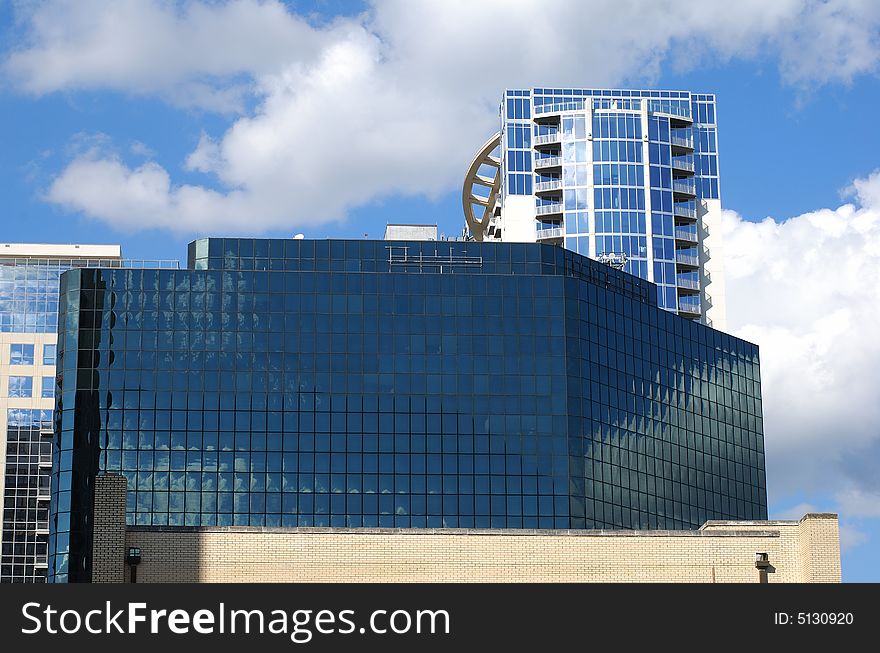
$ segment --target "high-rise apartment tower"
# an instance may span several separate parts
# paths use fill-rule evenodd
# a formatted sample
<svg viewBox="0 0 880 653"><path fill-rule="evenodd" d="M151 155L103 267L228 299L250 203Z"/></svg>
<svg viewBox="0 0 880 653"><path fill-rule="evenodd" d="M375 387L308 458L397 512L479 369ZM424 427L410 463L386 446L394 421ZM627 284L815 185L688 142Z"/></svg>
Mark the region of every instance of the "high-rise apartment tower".
<svg viewBox="0 0 880 653"><path fill-rule="evenodd" d="M607 261L657 285L658 306L720 329L726 328L720 220L721 216L715 96L684 91L534 88L506 91L500 108L501 130L478 154L466 178L463 201L469 229L475 240L554 243L595 259Z"/></svg>

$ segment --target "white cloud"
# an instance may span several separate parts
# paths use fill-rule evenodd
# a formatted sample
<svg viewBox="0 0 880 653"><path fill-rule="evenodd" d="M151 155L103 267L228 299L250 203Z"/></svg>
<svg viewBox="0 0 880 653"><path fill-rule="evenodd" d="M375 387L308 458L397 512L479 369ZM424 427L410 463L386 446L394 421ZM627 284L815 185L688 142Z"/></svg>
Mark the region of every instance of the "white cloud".
<svg viewBox="0 0 880 653"><path fill-rule="evenodd" d="M804 491L832 495L844 516L880 517L880 477L875 473L880 459L880 237L880 170L854 183L855 203L819 210L779 222L769 218L757 224L728 211L724 219L729 327L738 335L760 345L765 438L770 502Z"/></svg>
<svg viewBox="0 0 880 653"><path fill-rule="evenodd" d="M179 229L179 220L187 225L187 230L207 231L240 229L241 216L251 209L252 203L239 190L223 194L197 186L185 185L173 188L168 173L156 163L148 162L134 169L127 167L116 155L101 155L85 154L77 157L52 184L47 196L48 201L75 209L87 202L92 216L112 223L122 230L136 230L156 228Z"/></svg>
<svg viewBox="0 0 880 653"><path fill-rule="evenodd" d="M203 172L210 172L218 168L220 164L220 150L219 145L216 140L210 137L206 132L202 131L196 149L189 154L185 162L185 169Z"/></svg>
<svg viewBox="0 0 880 653"><path fill-rule="evenodd" d="M154 150L142 142L137 140L135 140L130 143L129 149L133 155L144 158L150 158L155 157L156 153Z"/></svg>
<svg viewBox="0 0 880 653"><path fill-rule="evenodd" d="M241 110L243 97L249 92L253 77L278 69L280 62L295 60L308 62L332 34L332 29L316 30L278 1L234 0L227 2L168 2L153 0L118 0L110 4L102 0L52 0L19 7L26 32L23 42L9 54L4 66L8 75L25 91L37 95L58 91L85 89L114 89L137 94L157 94L177 104L223 111Z"/></svg>
<svg viewBox="0 0 880 653"><path fill-rule="evenodd" d="M870 538L867 533L861 531L852 526L842 523L839 527L840 546L843 553L844 553L861 546L869 542Z"/></svg>
<svg viewBox="0 0 880 653"><path fill-rule="evenodd" d="M314 26L277 0L236 0L229 2L46 0L21 15L23 39L4 61L5 74L23 91L37 95L59 91L105 89L160 97L175 104L210 110L241 112L224 134L204 135L183 166L213 175L212 188L180 185L169 170L127 165L122 158L75 158L46 195L52 201L123 228L166 227L189 232L218 218L229 231L258 231L340 219L351 208L390 194L431 195L455 189L473 152L497 126L497 108L502 86L650 83L666 62L685 67L733 57L775 58L785 78L799 85L844 80L877 70L879 4L870 1L746 0L710 5L703 0L645 3L605 1L545 0L541 2L376 0L364 15ZM71 183L70 175L112 170L126 180L111 203ZM163 172L168 184L137 184ZM145 214L146 206L166 213Z"/></svg>
<svg viewBox="0 0 880 653"><path fill-rule="evenodd" d="M770 519L777 520L800 520L805 514L818 511L813 504L807 503L800 503L787 509L777 512L773 512L769 515Z"/></svg>
<svg viewBox="0 0 880 653"><path fill-rule="evenodd" d="M880 18L880 4L873 0L837 0L830 2L804 2L791 24L791 29L783 30L777 37L780 50L780 71L789 81L811 85L836 80L851 81L856 75L877 69L880 58L880 33L877 29L877 23Z"/></svg>
<svg viewBox="0 0 880 653"><path fill-rule="evenodd" d="M837 494L836 498L842 510L846 512L847 516L854 517L859 517L876 518L880 517L880 484L875 484L874 489L866 489L862 487L851 486ZM880 462L876 460L873 462Z"/></svg>

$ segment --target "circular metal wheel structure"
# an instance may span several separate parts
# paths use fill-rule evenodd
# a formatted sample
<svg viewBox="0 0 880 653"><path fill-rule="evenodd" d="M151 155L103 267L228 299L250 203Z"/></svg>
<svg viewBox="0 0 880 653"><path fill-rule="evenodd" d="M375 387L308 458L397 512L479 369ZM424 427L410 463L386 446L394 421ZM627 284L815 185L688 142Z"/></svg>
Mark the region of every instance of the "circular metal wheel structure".
<svg viewBox="0 0 880 653"><path fill-rule="evenodd" d="M618 270L625 270L629 259L625 253L609 252L598 255L595 259L599 262L604 263Z"/></svg>
<svg viewBox="0 0 880 653"><path fill-rule="evenodd" d="M501 182L500 166L501 162L499 156L494 152L499 148L501 135L499 131L484 144L472 161L465 178L462 191L462 204L467 225L475 241L482 241L487 238L497 238L501 235L495 233L493 220L496 201ZM478 189L484 189L481 193Z"/></svg>

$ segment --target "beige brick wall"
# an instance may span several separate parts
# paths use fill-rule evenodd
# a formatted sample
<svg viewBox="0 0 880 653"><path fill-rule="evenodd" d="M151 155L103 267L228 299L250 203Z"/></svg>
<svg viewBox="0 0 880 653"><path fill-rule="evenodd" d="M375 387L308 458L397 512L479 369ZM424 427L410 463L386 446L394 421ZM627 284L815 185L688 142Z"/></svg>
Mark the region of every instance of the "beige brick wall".
<svg viewBox="0 0 880 653"><path fill-rule="evenodd" d="M138 582L646 582L758 582L754 553L767 552L772 566L769 582L839 581L839 548L836 542L836 515L808 515L799 522L763 522L708 524L699 531L529 531L378 529L263 529L246 527L191 529L129 528L127 546L140 546L144 557L138 571Z"/></svg>
<svg viewBox="0 0 880 653"><path fill-rule="evenodd" d="M93 581L119 582L130 577L123 563L124 547L136 546L143 552L137 582L728 582L759 583L754 554L767 552L771 566L768 582L840 582L840 561L837 516L833 514L808 514L799 521L708 522L698 531L630 531L288 528L214 527L125 527L125 478L101 475L96 485L95 546L93 560Z"/></svg>
<svg viewBox="0 0 880 653"><path fill-rule="evenodd" d="M840 548L838 520L835 514L822 513L808 515L809 519L802 519L800 523L801 532L799 546L801 572L804 582L824 583L841 581Z"/></svg>
<svg viewBox="0 0 880 653"><path fill-rule="evenodd" d="M125 511L126 505L127 482L124 476L114 474L98 475L95 480L95 496L93 533L92 580L97 583L117 583L124 582L123 570L126 545Z"/></svg>

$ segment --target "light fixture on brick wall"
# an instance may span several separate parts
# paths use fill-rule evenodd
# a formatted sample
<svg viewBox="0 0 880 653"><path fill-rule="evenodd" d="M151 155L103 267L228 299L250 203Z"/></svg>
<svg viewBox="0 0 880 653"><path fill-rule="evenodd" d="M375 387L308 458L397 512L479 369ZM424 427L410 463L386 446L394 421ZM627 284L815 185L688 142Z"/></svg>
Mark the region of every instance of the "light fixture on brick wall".
<svg viewBox="0 0 880 653"><path fill-rule="evenodd" d="M759 582L763 584L768 582L768 571L770 570L771 566L769 559L769 554L765 552L756 552L755 557L755 566L759 573Z"/></svg>
<svg viewBox="0 0 880 653"><path fill-rule="evenodd" d="M126 564L130 565L131 571L131 583L136 583L136 579L137 575L136 570L142 559L140 547L128 547L125 559Z"/></svg>

